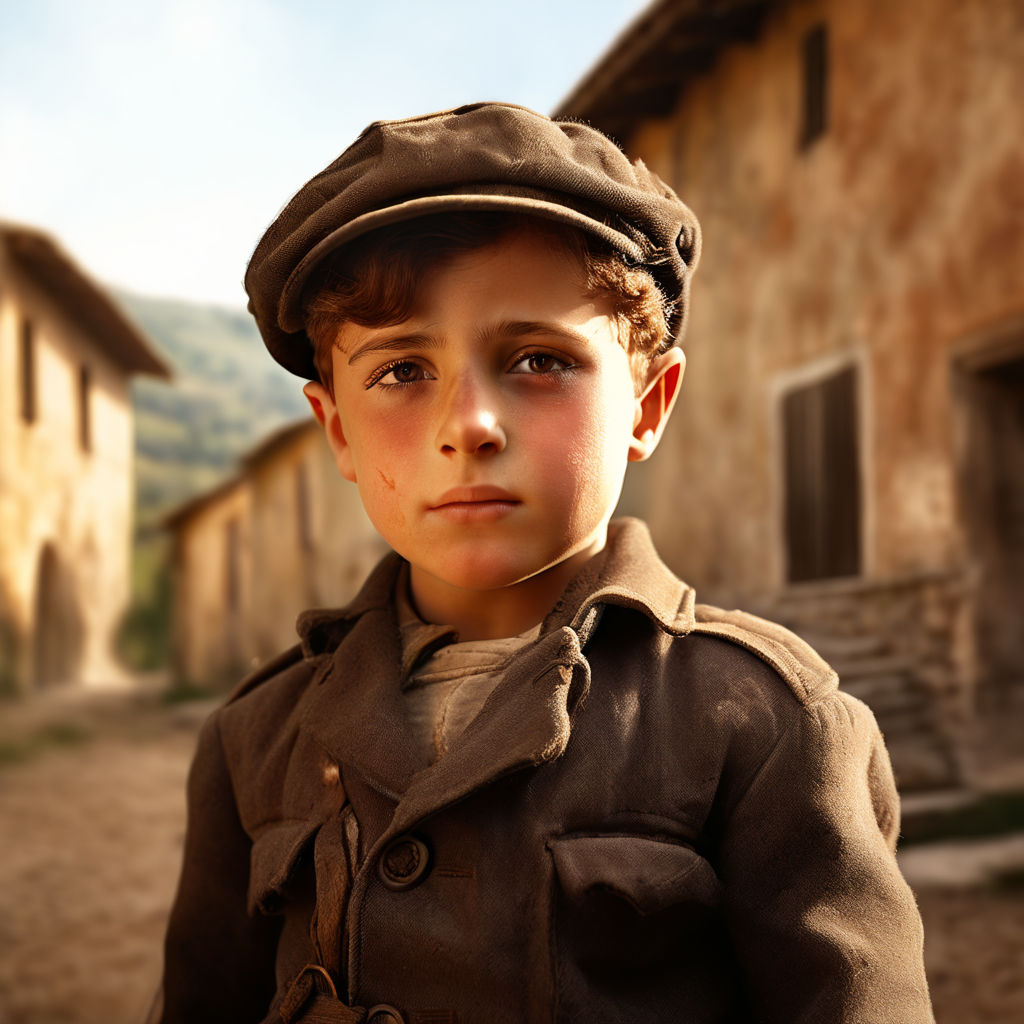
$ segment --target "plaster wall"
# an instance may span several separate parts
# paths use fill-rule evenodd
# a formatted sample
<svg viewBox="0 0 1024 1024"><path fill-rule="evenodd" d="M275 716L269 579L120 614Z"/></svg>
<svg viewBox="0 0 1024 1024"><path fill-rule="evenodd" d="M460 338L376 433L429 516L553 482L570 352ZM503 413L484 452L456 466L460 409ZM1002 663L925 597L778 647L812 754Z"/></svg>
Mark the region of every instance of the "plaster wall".
<svg viewBox="0 0 1024 1024"><path fill-rule="evenodd" d="M340 476L319 427L312 419L307 427L244 464L237 482L205 500L175 526L175 660L178 677L198 684L229 687L244 673L297 642L295 619L306 608L339 606L349 601L387 548L367 520L355 487ZM226 598L229 524L237 523L240 567L240 600L233 610Z"/></svg>
<svg viewBox="0 0 1024 1024"><path fill-rule="evenodd" d="M968 4L947 0L857 0L796 0L771 12L758 41L725 48L711 71L692 83L669 118L642 123L625 144L674 186L700 217L705 238L686 347L689 363L679 406L658 455L636 481L659 547L675 569L716 599L740 601L785 587L779 399L787 388L851 362L859 368L862 576L875 580L959 567L966 557L957 464L957 402L952 382L957 361L1009 336L1024 339L1024 149L1017 112L1024 89L1024 8L1015 0ZM828 27L830 72L827 131L806 149L799 144L802 105L801 46L804 33L820 22Z"/></svg>
<svg viewBox="0 0 1024 1024"><path fill-rule="evenodd" d="M112 653L113 636L129 597L133 433L128 381L124 373L36 282L5 258L0 245L0 591L5 627L13 639L8 654L9 683L23 690L36 682L40 645L66 644L75 648L65 660L68 678L53 681L99 686L125 682ZM36 358L36 413L34 422L28 423L21 416L19 354L22 323L26 318L32 325ZM39 620L41 568L45 550L66 599L62 621ZM79 438L79 371L85 365L90 373L91 449L84 451Z"/></svg>
<svg viewBox="0 0 1024 1024"><path fill-rule="evenodd" d="M355 595L366 576L387 549L364 513L356 487L340 476L319 426L311 420L308 428L272 456L259 462L250 472L253 506L253 537L260 574L253 592L252 623L255 655L262 661L296 642L294 623L299 612L310 607L334 607L345 603ZM305 526L301 524L303 502L305 506ZM304 503L300 494L305 487Z"/></svg>
<svg viewBox="0 0 1024 1024"><path fill-rule="evenodd" d="M251 524L251 502L248 488L240 481L213 496L175 532L173 571L174 580L174 666L178 679L198 684L230 685L253 665L249 623L252 593ZM237 530L235 605L230 602L229 563L229 533Z"/></svg>

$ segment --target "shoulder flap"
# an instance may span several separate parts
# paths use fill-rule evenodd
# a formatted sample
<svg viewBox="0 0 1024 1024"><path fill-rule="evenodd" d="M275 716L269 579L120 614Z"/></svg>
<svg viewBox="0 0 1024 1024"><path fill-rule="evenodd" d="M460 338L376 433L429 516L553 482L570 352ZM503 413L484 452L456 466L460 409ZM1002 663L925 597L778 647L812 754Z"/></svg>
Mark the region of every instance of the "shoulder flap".
<svg viewBox="0 0 1024 1024"><path fill-rule="evenodd" d="M736 610L725 610L713 606L697 604L694 610L694 620L690 632L717 637L738 644L756 655L771 666L780 674L800 700L806 702L836 690L838 686L838 675L811 646L791 631L778 624L751 614Z"/></svg>
<svg viewBox="0 0 1024 1024"><path fill-rule="evenodd" d="M303 660L302 645L297 643L269 660L241 680L226 698L225 705L233 702L282 671Z"/></svg>

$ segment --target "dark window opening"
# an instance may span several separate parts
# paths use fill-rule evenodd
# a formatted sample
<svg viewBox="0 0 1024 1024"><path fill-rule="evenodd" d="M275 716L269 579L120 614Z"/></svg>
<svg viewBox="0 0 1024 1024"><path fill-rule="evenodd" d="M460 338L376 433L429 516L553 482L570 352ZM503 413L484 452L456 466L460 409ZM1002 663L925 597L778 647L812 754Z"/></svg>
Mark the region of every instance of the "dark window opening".
<svg viewBox="0 0 1024 1024"><path fill-rule="evenodd" d="M92 451L91 410L91 375L88 366L81 366L79 371L78 390L78 411L79 443L82 451L88 453Z"/></svg>
<svg viewBox="0 0 1024 1024"><path fill-rule="evenodd" d="M792 582L856 575L860 572L861 503L857 420L857 372L852 366L815 384L793 390L783 398L783 418L785 493L785 531L787 551L787 578Z"/></svg>
<svg viewBox="0 0 1024 1024"><path fill-rule="evenodd" d="M21 327L20 351L21 417L28 424L34 423L37 417L36 384L36 356L33 324L27 319L23 319Z"/></svg>
<svg viewBox="0 0 1024 1024"><path fill-rule="evenodd" d="M807 147L824 134L827 128L828 86L828 52L827 31L825 25L818 25L806 33L803 42L803 123L800 139L801 146Z"/></svg>

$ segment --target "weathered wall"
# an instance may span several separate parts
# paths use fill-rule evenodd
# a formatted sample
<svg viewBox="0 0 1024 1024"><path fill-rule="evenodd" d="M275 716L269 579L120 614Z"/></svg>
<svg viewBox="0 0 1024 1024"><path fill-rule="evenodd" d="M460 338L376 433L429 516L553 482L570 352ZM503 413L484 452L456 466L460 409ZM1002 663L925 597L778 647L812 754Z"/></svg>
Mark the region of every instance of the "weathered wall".
<svg viewBox="0 0 1024 1024"><path fill-rule="evenodd" d="M1017 415L1016 441L978 450L977 374L998 365L1002 380L1024 353L1024 150L1018 105L1024 93L1024 6L1015 0L965 4L951 0L791 0L770 10L758 40L726 46L709 72L693 80L668 118L640 123L625 147L672 183L699 216L706 236L687 341L688 368L679 405L660 452L631 482L632 508L644 508L664 557L710 601L748 605L811 636L846 681L874 705L888 737L901 786L946 785L968 774L975 707L1008 697L1016 685L1004 666L1020 663L1020 575L1005 572L1007 550L993 556L991 541L1008 512L990 492L1013 473L989 474L981 488L976 466L1024 449L1024 423ZM782 402L788 392L847 367L856 367L860 572L855 578L787 583ZM802 40L818 24L827 26L829 67L827 131L807 147L800 145L803 110ZM1011 598L985 601L1001 587L1015 590Z"/></svg>
<svg viewBox="0 0 1024 1024"><path fill-rule="evenodd" d="M351 598L386 548L364 514L356 488L340 477L319 427L310 419L309 426L245 461L238 481L202 502L175 526L175 662L179 677L195 684L227 686L246 671L296 642L295 621L299 612L313 606L339 606ZM238 523L241 576L240 601L233 611L227 599L228 523Z"/></svg>
<svg viewBox="0 0 1024 1024"><path fill-rule="evenodd" d="M126 376L36 283L6 259L0 242L0 587L4 592L6 630L15 637L11 680L18 689L33 686L41 654L54 645L69 644L77 648L68 660L68 681L101 686L124 681L111 651L114 632L128 600L132 473L132 419ZM20 410L19 339L23 317L32 321L36 348L37 411L35 423L24 423ZM66 597L67 621L36 622L41 572L47 547L52 554L46 560ZM91 374L92 448L84 452L79 444L78 373L84 362Z"/></svg>
<svg viewBox="0 0 1024 1024"><path fill-rule="evenodd" d="M386 548L364 513L356 487L340 476L320 428L311 420L309 428L273 456L253 466L249 472L252 491L254 541L260 578L253 595L253 637L255 653L262 661L296 641L294 626L297 613L307 608L337 606L351 599ZM301 525L300 473L305 479L306 526Z"/></svg>
<svg viewBox="0 0 1024 1024"><path fill-rule="evenodd" d="M726 49L711 72L693 83L670 118L641 126L626 146L676 186L701 219L706 245L696 280L683 397L660 454L644 478L650 520L661 550L679 571L717 597L740 600L784 585L778 401L782 389L848 360L861 367L861 455L864 575L873 579L958 566L966 558L957 484L956 401L951 383L955 355L987 345L993 334L1024 317L1024 147L1019 129L1019 99L1024 93L1024 8L1015 0L965 4L950 0L807 1L788 4L769 16L759 41ZM797 146L801 109L800 45L803 33L819 20L828 26L831 71L828 131L806 151Z"/></svg>
<svg viewBox="0 0 1024 1024"><path fill-rule="evenodd" d="M209 499L175 531L173 562L174 600L174 670L179 679L190 683L228 685L251 667L252 654L248 628L253 592L253 576L251 550L251 503L248 488L240 482L223 489ZM232 607L229 590L229 532L237 529L237 576L234 586L236 604Z"/></svg>

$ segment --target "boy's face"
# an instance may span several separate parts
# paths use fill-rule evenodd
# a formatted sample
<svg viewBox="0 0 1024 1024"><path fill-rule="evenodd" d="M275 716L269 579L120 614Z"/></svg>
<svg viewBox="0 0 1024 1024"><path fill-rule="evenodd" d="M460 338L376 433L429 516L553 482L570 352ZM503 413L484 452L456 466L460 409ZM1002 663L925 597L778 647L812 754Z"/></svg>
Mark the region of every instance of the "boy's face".
<svg viewBox="0 0 1024 1024"><path fill-rule="evenodd" d="M543 233L521 231L442 266L423 282L411 317L398 325L373 329L348 322L341 327L333 359L334 395L318 384L307 385L307 395L324 427L342 475L357 483L367 514L385 540L410 563L413 593L419 603L448 588L477 591L511 587L545 573L557 573L563 586L578 566L604 545L607 523L618 498L628 460L647 458L658 440L682 372L682 354L676 349L654 363L651 386L637 396L626 352L609 309L586 296L577 262Z"/></svg>

